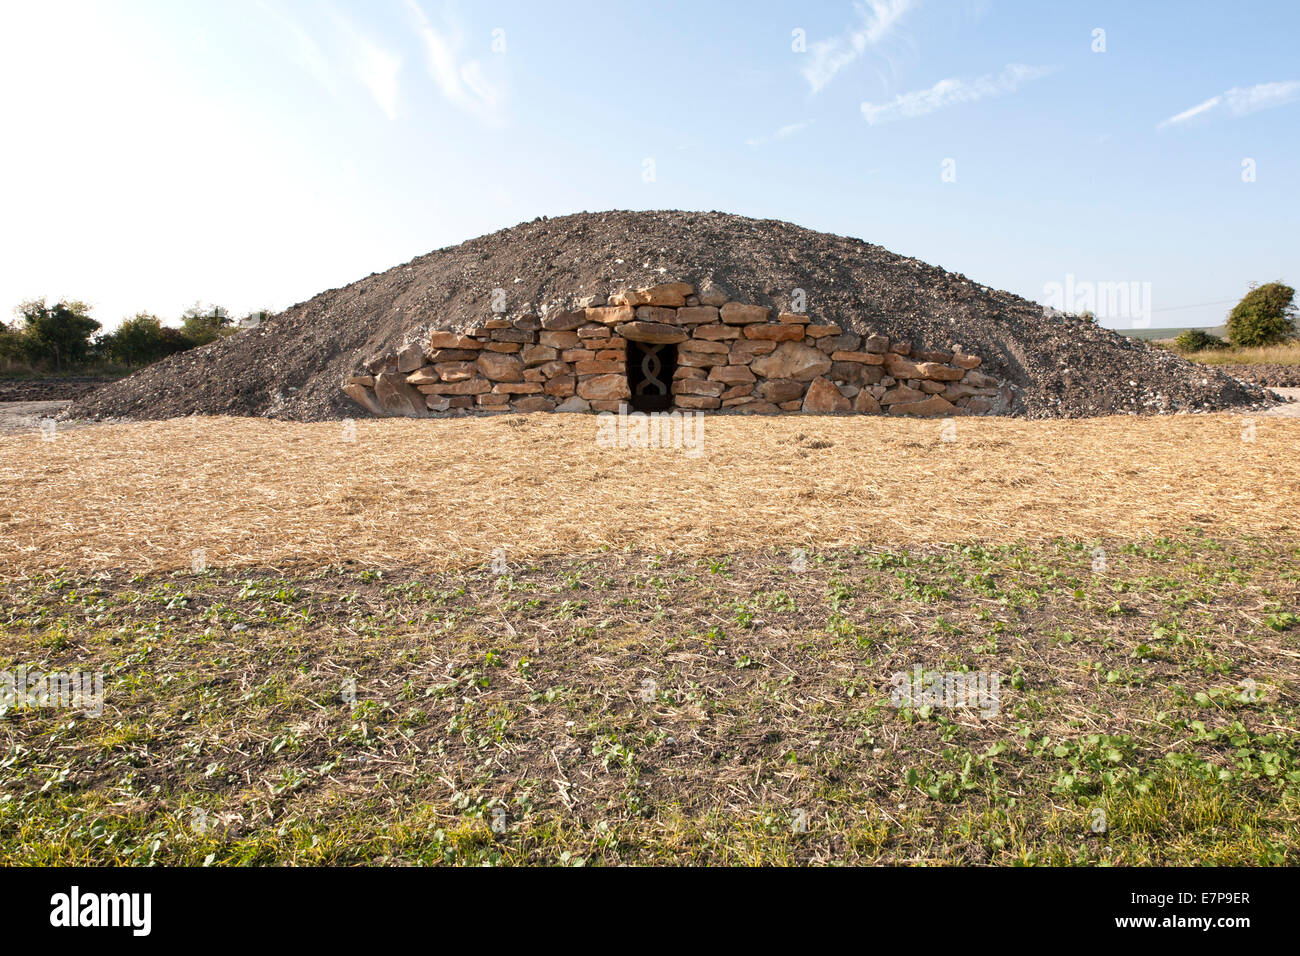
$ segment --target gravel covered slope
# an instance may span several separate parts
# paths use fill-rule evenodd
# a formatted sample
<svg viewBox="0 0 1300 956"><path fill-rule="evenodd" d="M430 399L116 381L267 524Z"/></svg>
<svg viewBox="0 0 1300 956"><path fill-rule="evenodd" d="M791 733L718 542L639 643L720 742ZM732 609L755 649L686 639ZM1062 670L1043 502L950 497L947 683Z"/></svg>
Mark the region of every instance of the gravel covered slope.
<svg viewBox="0 0 1300 956"><path fill-rule="evenodd" d="M674 280L716 285L739 299L789 309L792 289L805 289L809 314L860 333L879 332L929 350L956 344L985 357L981 369L1016 386L1014 413L1034 417L1078 417L1113 413L1210 410L1269 401L1266 391L1142 343L1067 317L1045 317L1039 305L856 239L815 232L787 223L711 212L619 211L540 219L436 251L292 307L256 329L177 355L97 391L69 407L67 417L156 419L192 414L226 414L314 420L366 415L339 391L344 376L359 371L363 358L394 349L428 328L462 328L492 312L492 289L506 289L508 313L551 305L571 307L578 298Z"/></svg>

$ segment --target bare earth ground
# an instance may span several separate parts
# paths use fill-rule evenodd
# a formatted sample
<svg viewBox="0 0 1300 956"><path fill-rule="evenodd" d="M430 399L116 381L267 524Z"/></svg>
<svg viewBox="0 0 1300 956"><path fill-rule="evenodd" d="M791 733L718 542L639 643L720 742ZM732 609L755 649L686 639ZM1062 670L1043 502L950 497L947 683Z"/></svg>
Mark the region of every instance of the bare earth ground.
<svg viewBox="0 0 1300 956"><path fill-rule="evenodd" d="M110 425L0 436L0 671L102 671L103 713L0 704L0 863L1149 863L1295 865L1300 846L1300 422L1258 413L1062 421L957 420L947 442L939 422L824 417L706 419L698 459L679 449L600 448L591 417L521 416L441 422L376 421L308 423L215 418ZM994 708L893 701L896 677L916 671L998 677Z"/></svg>
<svg viewBox="0 0 1300 956"><path fill-rule="evenodd" d="M9 435L30 435L40 433L41 421L55 419L60 412L70 404L70 400L58 400L54 401L26 401L0 402L0 436Z"/></svg>

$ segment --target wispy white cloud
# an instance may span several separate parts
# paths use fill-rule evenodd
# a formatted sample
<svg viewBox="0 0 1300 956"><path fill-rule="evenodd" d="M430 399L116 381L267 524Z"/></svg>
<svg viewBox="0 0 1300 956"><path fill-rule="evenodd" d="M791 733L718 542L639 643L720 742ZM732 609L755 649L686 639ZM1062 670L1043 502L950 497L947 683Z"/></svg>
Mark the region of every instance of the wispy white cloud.
<svg viewBox="0 0 1300 956"><path fill-rule="evenodd" d="M1053 72L1051 68L1038 67L1019 64L1009 64L999 73L985 75L971 79L954 78L941 80L930 88L901 94L891 101L883 104L861 103L861 110L868 123L873 125L922 116L953 106L977 102L984 99L1013 92L1025 83Z"/></svg>
<svg viewBox="0 0 1300 956"><path fill-rule="evenodd" d="M1225 113L1234 117L1244 116L1262 110L1282 106L1300 98L1300 81L1284 81L1258 84L1250 87L1235 87L1162 121L1156 125L1158 129L1183 124L1195 119L1217 113Z"/></svg>
<svg viewBox="0 0 1300 956"><path fill-rule="evenodd" d="M357 49L354 60L354 68L358 77L380 108L391 121L397 117L398 75L402 62L401 57L358 35L356 42Z"/></svg>
<svg viewBox="0 0 1300 956"><path fill-rule="evenodd" d="M843 35L813 43L808 50L808 62L801 71L815 94L824 88L838 72L862 56L868 48L876 44L892 31L907 12L914 4L914 0L860 0L854 4L859 21Z"/></svg>
<svg viewBox="0 0 1300 956"><path fill-rule="evenodd" d="M415 0L405 0L415 20L417 32L424 46L428 71L442 94L452 105L491 123L498 122L505 98L504 84L489 77L490 69L477 59L462 59L463 35L449 24L436 27Z"/></svg>
<svg viewBox="0 0 1300 956"><path fill-rule="evenodd" d="M341 80L352 78L364 87L388 119L396 119L399 88L398 76L402 65L401 56L368 38L351 20L330 6L321 10L325 22L318 24L318 33L333 41L327 47L322 45L303 23L279 5L262 0L259 6L278 23L289 36L288 53L290 60L310 74L336 97L340 94Z"/></svg>
<svg viewBox="0 0 1300 956"><path fill-rule="evenodd" d="M277 6L263 0L259 4L260 8L275 20L289 35L290 41L288 53L290 60L311 75L331 93L337 95L338 87L336 75L328 57L318 42L299 21Z"/></svg>
<svg viewBox="0 0 1300 956"><path fill-rule="evenodd" d="M754 137L746 140L746 145L753 147L760 146L772 141L786 139L814 124L816 120L807 120L782 126L773 133Z"/></svg>

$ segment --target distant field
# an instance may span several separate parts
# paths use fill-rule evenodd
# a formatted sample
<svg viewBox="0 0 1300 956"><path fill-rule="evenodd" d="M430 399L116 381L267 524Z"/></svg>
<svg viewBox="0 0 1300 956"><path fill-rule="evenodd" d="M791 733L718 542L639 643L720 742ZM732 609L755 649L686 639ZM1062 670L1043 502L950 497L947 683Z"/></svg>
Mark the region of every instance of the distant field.
<svg viewBox="0 0 1300 956"><path fill-rule="evenodd" d="M1127 329L1115 329L1115 331L1123 335L1148 341L1157 340L1173 339L1182 333L1196 328L1200 328L1208 333L1223 338L1226 334L1226 326L1220 325L1212 328L1198 327L1137 328Z"/></svg>
<svg viewBox="0 0 1300 956"><path fill-rule="evenodd" d="M1185 356L1203 364L1222 365L1300 365L1300 341L1286 344L1266 347L1252 348L1207 350Z"/></svg>

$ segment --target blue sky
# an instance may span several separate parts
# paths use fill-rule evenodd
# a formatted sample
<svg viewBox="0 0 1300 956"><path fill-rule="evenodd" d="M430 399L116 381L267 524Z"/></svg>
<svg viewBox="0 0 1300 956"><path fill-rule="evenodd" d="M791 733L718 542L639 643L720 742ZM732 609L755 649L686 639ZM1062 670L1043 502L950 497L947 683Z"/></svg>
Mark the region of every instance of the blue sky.
<svg viewBox="0 0 1300 956"><path fill-rule="evenodd" d="M201 3L48 0L0 9L0 216L0 307L37 295L87 299L106 327L141 309L171 318L197 299L242 311L290 304L431 250L537 216L613 208L717 209L856 236L1043 302L1053 283L1149 283L1151 314L1103 317L1104 324L1215 325L1252 281L1300 280L1300 57L1300 3L1014 2L1010 0L883 0L810 3L606 2L579 3L243 0Z"/></svg>

